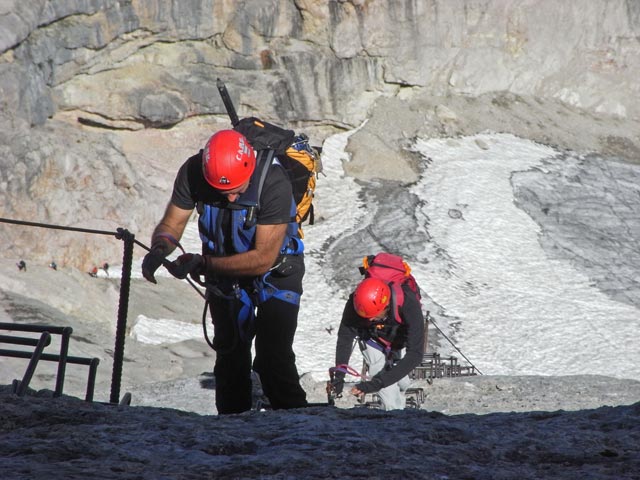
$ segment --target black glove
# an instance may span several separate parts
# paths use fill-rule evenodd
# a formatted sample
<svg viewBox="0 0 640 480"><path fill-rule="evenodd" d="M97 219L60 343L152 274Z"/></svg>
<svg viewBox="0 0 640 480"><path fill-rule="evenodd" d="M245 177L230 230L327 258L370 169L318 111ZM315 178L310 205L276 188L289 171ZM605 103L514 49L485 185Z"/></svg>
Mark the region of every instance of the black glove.
<svg viewBox="0 0 640 480"><path fill-rule="evenodd" d="M344 380L341 380L335 379L332 381L328 381L327 384L327 393L331 395L333 395L337 398L340 398L344 387Z"/></svg>
<svg viewBox="0 0 640 480"><path fill-rule="evenodd" d="M166 267L173 276L179 279L185 279L189 275L196 278L205 273L205 259L202 255L187 253L180 256L175 260L167 264Z"/></svg>
<svg viewBox="0 0 640 480"><path fill-rule="evenodd" d="M362 382L354 386L363 393L373 393L377 392L383 388L382 384L382 380L376 377L375 377L368 381Z"/></svg>
<svg viewBox="0 0 640 480"><path fill-rule="evenodd" d="M335 395L336 398L340 398L344 387L345 380L345 373L337 369L331 373L331 379L327 383L327 393Z"/></svg>
<svg viewBox="0 0 640 480"><path fill-rule="evenodd" d="M144 258L142 264L142 273L144 278L152 283L156 284L157 282L154 276L155 272L162 264L165 258L164 249L160 248L153 248Z"/></svg>

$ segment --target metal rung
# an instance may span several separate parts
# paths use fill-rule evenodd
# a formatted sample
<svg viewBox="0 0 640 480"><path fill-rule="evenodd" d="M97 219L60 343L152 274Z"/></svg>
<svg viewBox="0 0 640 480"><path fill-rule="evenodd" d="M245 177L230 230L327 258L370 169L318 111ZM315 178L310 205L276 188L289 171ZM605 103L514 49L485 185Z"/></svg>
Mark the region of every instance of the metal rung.
<svg viewBox="0 0 640 480"><path fill-rule="evenodd" d="M36 338L28 337L16 337L8 335L0 335L0 343L28 346L37 346L40 340ZM50 345L50 336L49 341L46 346Z"/></svg>

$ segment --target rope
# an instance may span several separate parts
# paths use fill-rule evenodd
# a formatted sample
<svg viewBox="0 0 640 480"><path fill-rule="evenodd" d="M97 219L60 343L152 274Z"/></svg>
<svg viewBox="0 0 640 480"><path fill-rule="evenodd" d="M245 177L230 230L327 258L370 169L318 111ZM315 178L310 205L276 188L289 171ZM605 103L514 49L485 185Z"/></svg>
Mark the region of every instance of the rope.
<svg viewBox="0 0 640 480"><path fill-rule="evenodd" d="M117 232L110 231L89 229L85 228L71 227L56 225L42 223L23 221L11 219L3 218L0 217L0 223L6 223L19 225L53 229L71 231L103 235L116 236L116 238L120 239L123 231L124 230L119 228Z"/></svg>
<svg viewBox="0 0 640 480"><path fill-rule="evenodd" d="M138 245L147 251L151 251L150 248L135 239L135 235L123 228L118 228L115 232L111 231L72 227L11 219L0 217L0 223L4 223L25 226L103 235L113 236L117 239L124 241L123 261L116 333L110 399L110 403L115 404L119 403L119 399L124 358L124 348L128 306L132 263L134 244ZM205 295L187 278L188 283L206 300ZM184 249L175 238L171 237L170 241L174 243L185 253ZM162 264L166 267L168 261L164 258Z"/></svg>
<svg viewBox="0 0 640 480"><path fill-rule="evenodd" d="M202 319L202 325L204 337L206 342L209 346L209 347L215 351L216 350L214 346L213 342L209 337L206 324L207 322L207 315L209 308L209 302L205 300ZM234 341L234 345L235 347L235 343Z"/></svg>
<svg viewBox="0 0 640 480"><path fill-rule="evenodd" d="M347 374L347 373L353 376L360 377L360 374L352 367L347 364L340 364L330 368L329 369L330 376L336 372L337 371Z"/></svg>
<svg viewBox="0 0 640 480"><path fill-rule="evenodd" d="M438 326L431 315L428 315L428 319L435 327L440 333L455 349L480 375L484 375L483 374L461 351L446 335Z"/></svg>
<svg viewBox="0 0 640 480"><path fill-rule="evenodd" d="M169 234L162 234L161 236L168 239L172 243L181 250L183 254L187 254L185 250L180 243L176 238ZM205 301L207 301L206 294L201 291L189 277L184 278ZM145 245L135 240L136 243L144 249L150 252L152 250ZM169 260L164 259L162 264L166 267L165 263L171 263L167 261Z"/></svg>
<svg viewBox="0 0 640 480"><path fill-rule="evenodd" d="M11 219L0 217L0 223L5 223L26 226L51 229L77 232L101 235L113 236L121 241L125 235L126 230L119 228L115 231L98 230L94 229L74 227L64 226L37 222L33 222ZM206 296L195 284L191 279L186 278L187 282L191 285L202 298L206 300ZM152 251L149 247L134 238L133 242L148 252ZM174 239L177 246L185 253L185 251L178 241ZM163 264L168 263L168 261L164 259Z"/></svg>

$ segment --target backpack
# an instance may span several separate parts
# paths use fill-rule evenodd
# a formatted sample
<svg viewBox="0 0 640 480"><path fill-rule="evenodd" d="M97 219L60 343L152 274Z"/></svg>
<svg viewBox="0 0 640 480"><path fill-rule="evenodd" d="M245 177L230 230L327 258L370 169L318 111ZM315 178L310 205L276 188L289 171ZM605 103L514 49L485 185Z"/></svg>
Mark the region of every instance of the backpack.
<svg viewBox="0 0 640 480"><path fill-rule="evenodd" d="M255 117L239 118L224 82L218 77L216 84L225 108L228 114L234 129L245 136L256 151L258 164L262 171L258 172L258 185L253 194L253 201L250 206L252 210L248 216L253 217L255 210L259 208L259 198L268 169L264 165L270 165L274 154L287 172L291 183L296 206L296 221L298 225L298 232L300 239L304 237L301 224L308 219L310 224L314 224L314 215L312 202L316 185L316 178L322 171L322 166L320 158L321 147L310 147L307 136L303 134L298 135L294 132L263 121ZM254 218L247 218L247 224L253 222Z"/></svg>
<svg viewBox="0 0 640 480"><path fill-rule="evenodd" d="M407 263L399 256L389 253L383 252L376 255L370 255L363 258L363 264L359 269L361 274L368 278L376 278L385 282L390 287L392 294L392 306L395 319L397 323L403 323L398 311L404 302L404 293L402 286L407 284L420 303L421 297L419 286L411 273L411 269Z"/></svg>
<svg viewBox="0 0 640 480"><path fill-rule="evenodd" d="M298 225L298 232L301 239L303 238L302 223L308 220L310 225L314 223L313 199L318 175L322 170L322 165L320 159L320 148L310 146L308 138L305 134L297 134L292 130L287 130L254 117L247 117L238 121L234 129L245 136L255 150L259 160L267 154L266 161L259 162L264 169L271 163L271 159L275 155L287 173L292 186L293 195L296 205L296 221ZM263 182L266 175L260 175L257 197L259 199Z"/></svg>

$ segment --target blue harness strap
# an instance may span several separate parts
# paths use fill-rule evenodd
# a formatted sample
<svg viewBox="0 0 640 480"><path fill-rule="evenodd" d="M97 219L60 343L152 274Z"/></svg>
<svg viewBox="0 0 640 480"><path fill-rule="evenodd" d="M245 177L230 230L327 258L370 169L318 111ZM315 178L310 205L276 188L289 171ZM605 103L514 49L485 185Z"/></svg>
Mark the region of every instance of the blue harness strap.
<svg viewBox="0 0 640 480"><path fill-rule="evenodd" d="M240 337L243 341L250 341L255 334L255 308L252 300L248 294L244 289L237 289L236 297L240 304L237 316L237 324Z"/></svg>
<svg viewBox="0 0 640 480"><path fill-rule="evenodd" d="M215 287L209 286L208 291L216 297L224 299L230 302L237 302L236 322L237 330L242 341L251 341L255 333L255 307L253 299L246 291L235 284L231 293L227 294L223 293L221 289L216 286Z"/></svg>
<svg viewBox="0 0 640 480"><path fill-rule="evenodd" d="M263 303L272 298L276 298L283 301L296 305L300 305L301 294L290 290L280 290L265 279L270 275L271 272L267 272L263 277L256 281L257 301L258 304Z"/></svg>
<svg viewBox="0 0 640 480"><path fill-rule="evenodd" d="M215 296L231 301L237 301L239 306L236 315L236 323L240 339L245 342L251 340L255 334L256 307L261 304L273 298L295 305L300 305L301 294L290 290L280 290L265 279L272 273L268 272L254 282L255 294L251 295L244 289L235 284L233 290L230 294L225 294L217 287L209 287L209 291Z"/></svg>
<svg viewBox="0 0 640 480"><path fill-rule="evenodd" d="M390 346L384 346L379 342L373 339L369 339L365 341L365 344L371 347L376 350L380 351L386 355L388 355L391 350Z"/></svg>
<svg viewBox="0 0 640 480"><path fill-rule="evenodd" d="M283 247L280 253L286 255L301 255L304 251L304 243L300 238L296 237L291 237L287 245Z"/></svg>

